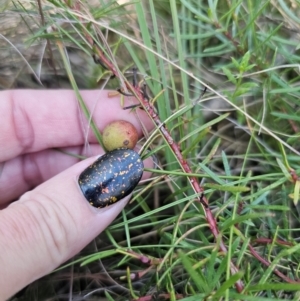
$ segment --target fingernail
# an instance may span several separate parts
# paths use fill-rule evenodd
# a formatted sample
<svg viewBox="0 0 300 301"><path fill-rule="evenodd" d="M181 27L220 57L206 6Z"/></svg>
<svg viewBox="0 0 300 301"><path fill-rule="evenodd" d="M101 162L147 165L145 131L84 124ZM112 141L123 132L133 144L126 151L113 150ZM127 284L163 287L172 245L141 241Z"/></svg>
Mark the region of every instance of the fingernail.
<svg viewBox="0 0 300 301"><path fill-rule="evenodd" d="M138 153L130 149L121 148L108 152L100 157L80 174L78 181L80 188L88 202L93 206L97 208L102 208L114 204L131 193L137 185L142 176L144 165Z"/></svg>

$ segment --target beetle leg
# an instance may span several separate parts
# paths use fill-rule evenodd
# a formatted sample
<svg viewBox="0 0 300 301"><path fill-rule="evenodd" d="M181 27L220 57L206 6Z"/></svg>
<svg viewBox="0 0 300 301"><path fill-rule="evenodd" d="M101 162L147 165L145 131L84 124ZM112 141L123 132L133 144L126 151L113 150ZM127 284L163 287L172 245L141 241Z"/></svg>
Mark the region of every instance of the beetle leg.
<svg viewBox="0 0 300 301"><path fill-rule="evenodd" d="M92 57L95 63L95 64L99 64L100 65L106 70L108 70L107 66L106 66L102 60L97 56L95 55L97 54L92 54Z"/></svg>
<svg viewBox="0 0 300 301"><path fill-rule="evenodd" d="M128 93L124 92L121 88L118 88L117 91L121 94L125 96L129 96L130 97L135 95Z"/></svg>
<svg viewBox="0 0 300 301"><path fill-rule="evenodd" d="M131 109L136 108L142 108L140 104L134 104L132 105L128 105L130 106L123 107L123 110Z"/></svg>
<svg viewBox="0 0 300 301"><path fill-rule="evenodd" d="M198 99L194 101L193 105L199 104L198 103L206 92L207 91L207 87L205 86L202 92L198 98Z"/></svg>
<svg viewBox="0 0 300 301"><path fill-rule="evenodd" d="M133 78L132 83L133 87L136 87L137 83L137 69L138 68L134 67L132 69L133 74Z"/></svg>
<svg viewBox="0 0 300 301"><path fill-rule="evenodd" d="M145 81L144 81L142 89L142 92L144 97L148 102L150 99L150 98L147 92L147 86Z"/></svg>

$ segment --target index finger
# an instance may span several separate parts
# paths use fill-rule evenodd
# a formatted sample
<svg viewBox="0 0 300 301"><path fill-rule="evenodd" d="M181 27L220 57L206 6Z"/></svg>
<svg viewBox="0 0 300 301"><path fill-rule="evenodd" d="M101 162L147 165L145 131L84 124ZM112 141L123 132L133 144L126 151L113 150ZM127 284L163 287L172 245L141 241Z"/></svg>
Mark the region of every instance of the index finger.
<svg viewBox="0 0 300 301"><path fill-rule="evenodd" d="M30 153L50 148L83 145L85 141L92 142L96 142L96 139L90 130L89 123L83 114L80 108L74 92L70 90L14 90L0 92L0 163L25 153ZM100 131L110 122L114 120L125 120L131 122L137 129L140 137L143 135L141 121L147 130L151 130L153 126L150 120L145 112L141 110L136 111L137 115L128 110L123 110L120 104L120 96L109 97L108 90L93 91L89 90L80 92L90 112L92 112L93 118ZM127 97L127 102L133 103L137 103L137 101Z"/></svg>

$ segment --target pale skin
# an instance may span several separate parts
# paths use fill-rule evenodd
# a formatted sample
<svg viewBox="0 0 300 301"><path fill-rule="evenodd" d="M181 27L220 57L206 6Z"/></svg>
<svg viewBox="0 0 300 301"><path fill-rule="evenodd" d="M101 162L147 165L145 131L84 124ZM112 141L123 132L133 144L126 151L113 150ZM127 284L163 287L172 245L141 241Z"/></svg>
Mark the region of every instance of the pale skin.
<svg viewBox="0 0 300 301"><path fill-rule="evenodd" d="M80 251L112 222L128 202L128 197L109 207L102 209L93 208L84 198L77 183L77 179L80 173L103 153L89 127L87 121L80 110L74 92L65 90L48 91L16 90L0 92L0 210L0 280L0 300L5 300L27 285L50 272ZM142 137L141 121L149 132L153 126L144 111L137 109L140 120L129 110L125 111L120 107L120 97L108 97L108 91L82 91L82 95L87 104L100 131L110 122L116 120L125 120L131 122L137 129L140 137ZM74 153L90 157L83 161L54 150L55 147ZM152 167L152 162L149 160L144 163L146 167ZM144 173L143 179L149 178L149 173Z"/></svg>

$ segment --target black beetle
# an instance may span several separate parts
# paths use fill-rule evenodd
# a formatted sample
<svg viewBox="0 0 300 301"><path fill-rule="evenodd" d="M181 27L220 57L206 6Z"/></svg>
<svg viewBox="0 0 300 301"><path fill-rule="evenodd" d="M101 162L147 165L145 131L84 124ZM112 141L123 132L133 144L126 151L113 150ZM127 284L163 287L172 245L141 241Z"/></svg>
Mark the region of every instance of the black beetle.
<svg viewBox="0 0 300 301"><path fill-rule="evenodd" d="M133 150L124 148L119 148L108 152L99 158L81 173L78 180L79 185L85 197L91 205L97 208L102 208L110 205L118 201L131 193L137 185L142 176L144 165L138 153Z"/></svg>

